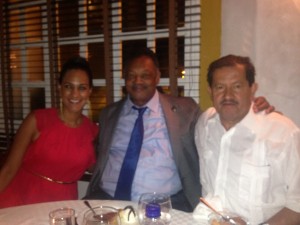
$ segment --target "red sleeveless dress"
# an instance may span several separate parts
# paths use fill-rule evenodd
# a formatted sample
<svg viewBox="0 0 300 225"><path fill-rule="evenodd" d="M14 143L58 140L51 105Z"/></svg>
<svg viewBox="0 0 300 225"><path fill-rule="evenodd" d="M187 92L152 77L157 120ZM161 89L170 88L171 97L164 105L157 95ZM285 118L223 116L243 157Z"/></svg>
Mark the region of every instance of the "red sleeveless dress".
<svg viewBox="0 0 300 225"><path fill-rule="evenodd" d="M93 145L93 141L98 133L98 129L97 125L91 122L88 118L84 116L82 124L76 128L69 128L59 119L57 109L41 109L34 112L36 117L37 125L40 135L34 142L30 144L26 152L21 166L17 174L7 188L0 195L0 208L19 205L43 202L52 201L78 199L77 182L84 173L86 169L95 163L95 153ZM53 179L51 182L47 178Z"/></svg>

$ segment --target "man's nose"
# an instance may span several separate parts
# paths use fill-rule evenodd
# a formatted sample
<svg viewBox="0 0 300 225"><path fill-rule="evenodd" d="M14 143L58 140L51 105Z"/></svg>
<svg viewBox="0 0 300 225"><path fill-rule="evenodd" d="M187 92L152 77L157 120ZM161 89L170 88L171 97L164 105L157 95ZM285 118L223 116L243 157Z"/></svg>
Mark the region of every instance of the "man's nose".
<svg viewBox="0 0 300 225"><path fill-rule="evenodd" d="M142 77L140 76L135 76L134 81L134 83L142 83L143 81Z"/></svg>
<svg viewBox="0 0 300 225"><path fill-rule="evenodd" d="M233 90L230 88L225 88L224 93L224 97L227 98L232 98L233 94Z"/></svg>

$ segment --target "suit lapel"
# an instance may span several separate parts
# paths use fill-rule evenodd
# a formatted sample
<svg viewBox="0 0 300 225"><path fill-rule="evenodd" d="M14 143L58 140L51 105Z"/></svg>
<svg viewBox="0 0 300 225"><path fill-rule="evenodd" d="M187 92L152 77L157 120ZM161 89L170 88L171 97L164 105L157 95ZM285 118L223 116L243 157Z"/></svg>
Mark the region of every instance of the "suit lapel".
<svg viewBox="0 0 300 225"><path fill-rule="evenodd" d="M175 103L171 101L171 97L163 94L159 94L159 98L161 106L162 107L165 118L166 124L168 131L170 142L174 157L176 162L178 162L178 156L179 156L178 152L181 148L180 133L180 117L178 113L179 108L176 103Z"/></svg>

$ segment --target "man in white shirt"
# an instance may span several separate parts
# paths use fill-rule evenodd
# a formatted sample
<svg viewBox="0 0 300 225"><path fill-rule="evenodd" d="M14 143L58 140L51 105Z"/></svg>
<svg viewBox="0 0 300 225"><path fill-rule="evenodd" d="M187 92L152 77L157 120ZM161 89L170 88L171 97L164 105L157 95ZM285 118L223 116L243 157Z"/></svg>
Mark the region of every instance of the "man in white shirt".
<svg viewBox="0 0 300 225"><path fill-rule="evenodd" d="M262 112L255 114L252 108L253 100L257 87L255 80L255 69L248 57L229 55L212 62L208 70L208 77L209 91L215 108L210 108L202 114L196 125L195 134L195 141L199 155L200 169L200 178L203 196L220 210L226 209L239 214L249 220L251 224L290 225L300 225L300 130L292 121L278 113L266 114ZM194 216L201 206L194 211Z"/></svg>

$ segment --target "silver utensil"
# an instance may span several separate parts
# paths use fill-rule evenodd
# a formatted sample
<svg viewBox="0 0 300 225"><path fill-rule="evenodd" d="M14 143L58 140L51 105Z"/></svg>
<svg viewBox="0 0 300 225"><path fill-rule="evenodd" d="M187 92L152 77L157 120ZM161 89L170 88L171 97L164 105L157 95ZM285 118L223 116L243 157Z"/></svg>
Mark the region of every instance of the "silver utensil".
<svg viewBox="0 0 300 225"><path fill-rule="evenodd" d="M102 216L98 215L97 214L93 208L87 200L85 200L84 203L93 213L94 214L94 218L99 219L101 219L101 217Z"/></svg>
<svg viewBox="0 0 300 225"><path fill-rule="evenodd" d="M228 222L233 225L237 225L237 224L234 219L227 215L227 216L222 215L220 212L219 212L204 199L205 198L200 197L200 201L203 203L214 212L220 216L221 216L223 220Z"/></svg>

